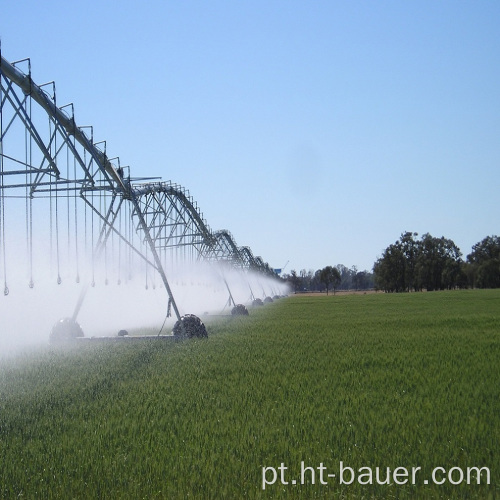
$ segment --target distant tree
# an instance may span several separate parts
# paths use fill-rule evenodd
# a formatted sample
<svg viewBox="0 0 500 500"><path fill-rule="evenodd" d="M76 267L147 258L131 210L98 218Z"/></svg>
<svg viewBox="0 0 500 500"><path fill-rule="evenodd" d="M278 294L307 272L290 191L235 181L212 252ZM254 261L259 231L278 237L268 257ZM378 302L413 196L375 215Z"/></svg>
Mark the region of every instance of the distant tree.
<svg viewBox="0 0 500 500"><path fill-rule="evenodd" d="M419 242L414 238L418 236L418 233L405 231L407 232L402 233L400 239L400 247L405 259L404 272L404 276L403 278L405 289L409 291L416 288L415 278L416 280L415 272L417 257L419 253Z"/></svg>
<svg viewBox="0 0 500 500"><path fill-rule="evenodd" d="M455 288L459 278L461 267L461 253L459 249L452 240L447 239L443 237L439 238L432 237L429 233L425 233L422 237L416 262L416 271L419 287L427 289L429 291Z"/></svg>
<svg viewBox="0 0 500 500"><path fill-rule="evenodd" d="M473 245L471 254L467 255L467 263L466 270L468 277L470 286L476 286L480 288L500 288L500 237L494 235L485 238L477 244Z"/></svg>
<svg viewBox="0 0 500 500"><path fill-rule="evenodd" d="M324 284L321 280L321 268L314 273L314 276L312 280L312 285L314 290L321 291L325 288Z"/></svg>
<svg viewBox="0 0 500 500"><path fill-rule="evenodd" d="M306 269L301 269L300 272L300 286L301 290L307 290L309 289L307 277L307 273Z"/></svg>
<svg viewBox="0 0 500 500"><path fill-rule="evenodd" d="M500 263L499 259L490 259L481 264L478 269L477 274L477 286L480 288L500 288Z"/></svg>
<svg viewBox="0 0 500 500"><path fill-rule="evenodd" d="M415 274L416 260L419 249L419 245L415 238L418 234L406 231L402 233L400 239L386 249L382 258L377 261L374 266L375 282L376 286L387 291L395 292L408 291L415 288Z"/></svg>
<svg viewBox="0 0 500 500"><path fill-rule="evenodd" d="M382 256L375 262L374 267L375 284L376 288L381 289L387 292L401 292L406 290L404 273L406 264L404 253L399 242L397 242L388 246Z"/></svg>
<svg viewBox="0 0 500 500"><path fill-rule="evenodd" d="M309 269L307 272L306 276L307 284L306 288L309 290L315 290L315 285L314 280L315 272L313 269Z"/></svg>
<svg viewBox="0 0 500 500"><path fill-rule="evenodd" d="M469 262L464 262L462 265L462 271L464 275L465 282L465 286L471 287L472 289L476 287L478 264Z"/></svg>
<svg viewBox="0 0 500 500"><path fill-rule="evenodd" d="M348 290L351 288L352 284L352 275L351 270L344 265L342 264L337 264L339 265L335 266L337 270L338 270L341 277L341 282L339 286L340 289L344 290Z"/></svg>
<svg viewBox="0 0 500 500"><path fill-rule="evenodd" d="M339 289L348 290L355 287L358 289L370 289L374 287L374 277L373 273L366 271L358 272L355 265L350 269L340 263L333 268L334 275L340 276L340 281L336 279L329 286L328 290L332 289L332 284L334 291ZM289 274L283 275L282 279L290 284L295 292L307 290L314 291L324 291L326 284L321 278L321 274L324 268L316 271L311 270L307 271L303 268L298 274L295 270L291 270Z"/></svg>
<svg viewBox="0 0 500 500"><path fill-rule="evenodd" d="M298 277L296 272L295 270L291 270L289 280L291 283L295 293L296 292L299 290L300 286L300 281L301 283L300 277Z"/></svg>
<svg viewBox="0 0 500 500"><path fill-rule="evenodd" d="M337 289L341 282L341 278L340 274L336 268L334 267L333 266L331 274L332 278L331 282L332 288L335 295L335 290Z"/></svg>
<svg viewBox="0 0 500 500"><path fill-rule="evenodd" d="M351 281L353 286L355 290L358 290L359 286L358 281L358 273L357 266L353 265L350 271L351 273Z"/></svg>
<svg viewBox="0 0 500 500"><path fill-rule="evenodd" d="M368 285L368 273L365 271L361 271L356 273L355 281L356 283L356 289L359 290L363 290L368 288L367 283Z"/></svg>
<svg viewBox="0 0 500 500"><path fill-rule="evenodd" d="M404 232L398 241L388 247L374 265L375 286L389 292L398 292L423 289L434 290L463 286L466 280L460 251L453 241L443 237L439 238L432 237L429 233L424 234L420 241L414 240L418 233Z"/></svg>
<svg viewBox="0 0 500 500"><path fill-rule="evenodd" d="M320 281L325 284L327 295L330 287L331 286L335 292L336 287L341 283L341 277L339 271L335 267L327 266L320 271Z"/></svg>
<svg viewBox="0 0 500 500"><path fill-rule="evenodd" d="M476 262L480 264L488 260L500 258L500 236L489 236L485 238L480 242L473 245L471 254L467 255L467 261L471 261Z"/></svg>

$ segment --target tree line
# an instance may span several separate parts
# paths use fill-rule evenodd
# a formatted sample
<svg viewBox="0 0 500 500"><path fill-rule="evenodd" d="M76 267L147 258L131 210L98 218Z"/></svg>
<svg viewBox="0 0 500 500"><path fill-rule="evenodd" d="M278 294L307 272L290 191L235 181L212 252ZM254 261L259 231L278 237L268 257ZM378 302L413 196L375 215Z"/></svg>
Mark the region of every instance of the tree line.
<svg viewBox="0 0 500 500"><path fill-rule="evenodd" d="M442 237L438 238L426 233L418 240L418 233L406 232L401 234L400 239L387 247L382 256L375 263L373 268L375 287L388 292L420 291L425 289L429 291L459 288L500 288L500 236L489 236L474 245L470 254L463 261L461 251L452 240Z"/></svg>
<svg viewBox="0 0 500 500"><path fill-rule="evenodd" d="M298 274L295 270L282 277L290 283L294 292L314 291L323 292L342 290L362 290L375 289L390 292L420 291L424 289L428 291L461 288L500 288L500 236L488 236L474 245L470 254L463 261L461 251L453 241L444 237L436 238L425 232L419 240L416 232L404 232L396 242L388 246L374 264L372 272L358 270L356 266L349 268L341 264L326 267L315 271L302 269Z"/></svg>
<svg viewBox="0 0 500 500"><path fill-rule="evenodd" d="M282 277L290 283L295 293L299 292L310 291L326 292L340 290L366 290L374 288L374 278L373 273L366 271L358 271L356 266L349 268L342 264L334 266L327 266L323 269L306 271L304 268L298 273L294 270Z"/></svg>

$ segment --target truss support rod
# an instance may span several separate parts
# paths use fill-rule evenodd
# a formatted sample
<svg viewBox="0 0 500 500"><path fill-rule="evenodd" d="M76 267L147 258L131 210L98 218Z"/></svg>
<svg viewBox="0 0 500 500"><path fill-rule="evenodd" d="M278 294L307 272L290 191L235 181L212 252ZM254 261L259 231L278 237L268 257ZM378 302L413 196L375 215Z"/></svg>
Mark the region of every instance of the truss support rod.
<svg viewBox="0 0 500 500"><path fill-rule="evenodd" d="M144 218L137 198L134 192L132 190L131 197L131 202L133 203L138 219L150 248L157 268L169 297L172 308L173 307L176 317L180 321L181 317L166 276L160 259L150 234L148 226Z"/></svg>
<svg viewBox="0 0 500 500"><path fill-rule="evenodd" d="M104 154L91 144L86 135L77 127L73 118L69 118L63 111L54 104L43 90L33 82L30 75L26 75L13 66L2 56L0 61L2 74L21 88L24 93L31 96L49 115L55 117L55 120L63 126L68 135L73 135L78 142L85 148L102 168L105 175L112 178L119 190L126 193L126 188L123 181L117 171Z"/></svg>
<svg viewBox="0 0 500 500"><path fill-rule="evenodd" d="M231 291L227 282L226 278L224 276L224 282L227 288L229 295L229 300L232 305L235 306L236 304L232 295Z"/></svg>
<svg viewBox="0 0 500 500"><path fill-rule="evenodd" d="M147 258L128 241L113 225L110 229L134 252L140 257L148 264L152 266L153 268L157 269L156 264L152 262ZM109 225L109 221L107 221L105 217L90 203L84 195L81 196L85 202L97 216L101 218L104 223Z"/></svg>

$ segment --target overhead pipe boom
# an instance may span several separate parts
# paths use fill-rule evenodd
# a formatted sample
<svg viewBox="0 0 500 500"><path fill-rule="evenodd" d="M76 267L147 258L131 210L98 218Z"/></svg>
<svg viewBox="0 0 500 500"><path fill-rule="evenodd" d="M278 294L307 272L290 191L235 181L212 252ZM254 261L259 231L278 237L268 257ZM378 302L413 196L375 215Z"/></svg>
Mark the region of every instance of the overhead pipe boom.
<svg viewBox="0 0 500 500"><path fill-rule="evenodd" d="M41 87L34 83L30 75L25 74L10 63L2 56L0 72L17 85L25 94L30 96L46 111L49 116L54 116L57 121L66 131L68 135L73 135L80 145L89 152L96 162L113 181L116 184L117 190L123 192L128 198L129 188L116 169L107 158L105 154L94 146L82 130L77 127L74 118L70 118L55 104Z"/></svg>

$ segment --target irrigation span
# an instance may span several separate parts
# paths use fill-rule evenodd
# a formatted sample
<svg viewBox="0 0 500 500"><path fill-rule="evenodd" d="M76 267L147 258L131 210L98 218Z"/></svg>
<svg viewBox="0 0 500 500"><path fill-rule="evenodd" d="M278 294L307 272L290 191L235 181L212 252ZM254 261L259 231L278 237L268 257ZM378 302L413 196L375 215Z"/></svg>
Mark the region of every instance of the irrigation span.
<svg viewBox="0 0 500 500"><path fill-rule="evenodd" d="M255 257L249 247L239 247L228 230L212 231L188 189L174 183L150 178L134 178L130 167L121 165L119 157L109 158L106 141L95 142L93 126L80 126L75 122L74 104L58 105L54 81L40 86L32 80L30 59L9 63L2 55L0 69L0 273L3 286L5 318L11 313L21 317L41 317L44 312L64 308L53 320L66 313L68 323L75 323L80 314L87 314L87 322L106 326L108 319L127 321L127 315L143 322L146 314L158 319L170 317L177 322L209 310L219 310L285 293L284 284L260 257ZM147 291L157 292L149 297Z"/></svg>

